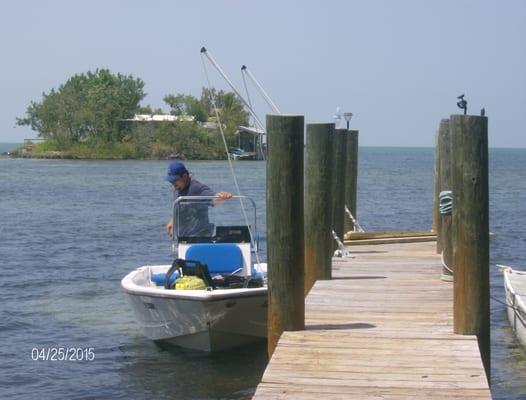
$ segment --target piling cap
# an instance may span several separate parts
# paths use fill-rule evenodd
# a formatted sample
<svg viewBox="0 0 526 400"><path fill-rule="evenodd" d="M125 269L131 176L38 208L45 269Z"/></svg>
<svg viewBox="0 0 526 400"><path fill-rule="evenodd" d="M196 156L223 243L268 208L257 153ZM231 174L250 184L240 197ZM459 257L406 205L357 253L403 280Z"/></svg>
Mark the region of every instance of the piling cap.
<svg viewBox="0 0 526 400"><path fill-rule="evenodd" d="M166 174L165 180L171 183L175 182L178 179L185 173L189 173L188 172L184 164L180 162L173 162L169 164L168 169L167 176Z"/></svg>

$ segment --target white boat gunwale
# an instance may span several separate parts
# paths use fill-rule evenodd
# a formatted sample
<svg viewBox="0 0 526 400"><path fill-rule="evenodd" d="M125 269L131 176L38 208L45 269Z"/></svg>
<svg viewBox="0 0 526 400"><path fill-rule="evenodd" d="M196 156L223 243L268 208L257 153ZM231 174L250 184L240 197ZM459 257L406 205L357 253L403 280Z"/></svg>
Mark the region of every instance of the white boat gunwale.
<svg viewBox="0 0 526 400"><path fill-rule="evenodd" d="M513 268L506 266L498 265L502 270L504 277L504 283L506 290L512 298L512 304L507 303L507 306L513 308L516 315L520 319L522 323L526 325L526 321L525 317L526 313L526 306L522 298L522 294L517 293L514 288L511 282L510 278L511 274L526 275L526 272L513 269Z"/></svg>
<svg viewBox="0 0 526 400"><path fill-rule="evenodd" d="M201 301L219 301L227 298L229 299L267 295L267 287L253 288L220 289L208 290L184 290L166 289L161 287L157 288L138 285L132 281L132 275L139 271L133 271L124 278L121 282L121 286L126 293L135 295L144 296Z"/></svg>

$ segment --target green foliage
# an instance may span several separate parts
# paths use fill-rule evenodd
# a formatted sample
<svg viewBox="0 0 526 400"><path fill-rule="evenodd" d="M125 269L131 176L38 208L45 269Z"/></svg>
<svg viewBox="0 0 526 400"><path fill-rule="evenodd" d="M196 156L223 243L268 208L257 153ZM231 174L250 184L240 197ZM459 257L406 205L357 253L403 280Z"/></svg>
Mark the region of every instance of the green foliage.
<svg viewBox="0 0 526 400"><path fill-rule="evenodd" d="M34 146L32 153L32 157L49 158L88 159L133 159L142 158L138 147L133 143L126 142L118 143L111 143L98 139L94 139L84 142L78 142L70 143L66 149L61 150L50 140Z"/></svg>
<svg viewBox="0 0 526 400"><path fill-rule="evenodd" d="M140 106L137 112L139 114L154 114L153 110L150 105L145 105L147 106Z"/></svg>
<svg viewBox="0 0 526 400"><path fill-rule="evenodd" d="M171 154L176 155L179 157L189 159L220 159L226 157L221 141L216 132L205 129L195 122L175 122L171 123L158 124L154 130L154 138L153 143L157 144L157 149L161 143L171 149Z"/></svg>
<svg viewBox="0 0 526 400"><path fill-rule="evenodd" d="M154 110L150 105L145 105L147 106L140 106L138 110L137 111L138 114L151 114L149 115L156 114L163 114L163 110L159 108L158 108Z"/></svg>
<svg viewBox="0 0 526 400"><path fill-rule="evenodd" d="M176 115L187 115L194 116L197 121L202 122L206 122L208 118L208 111L204 105L200 100L195 97L191 95L179 94L175 95L169 94L164 97L163 101L169 105L171 109L171 114Z"/></svg>
<svg viewBox="0 0 526 400"><path fill-rule="evenodd" d="M41 102L31 102L24 117L17 118L17 124L30 126L33 130L37 131L42 138L51 140L58 145L68 140L72 143L96 138L108 142L119 141L123 138L118 123L119 119L130 118L139 110L139 104L145 95L143 89L144 83L141 79L120 74L114 75L107 68L75 75L57 89L53 89L48 93L43 93Z"/></svg>
<svg viewBox="0 0 526 400"><path fill-rule="evenodd" d="M241 125L247 125L249 114L245 110L242 102L238 99L234 93L230 92L226 93L221 90L217 95L216 104L219 109L219 114L221 122L225 127L224 131L230 146L235 143L234 136L237 131L237 127Z"/></svg>
<svg viewBox="0 0 526 400"><path fill-rule="evenodd" d="M229 146L237 144L236 134L238 126L248 124L248 113L234 93L203 89L200 98L184 94L169 94L164 97L172 115L186 115L195 117L195 121L124 121L132 118L136 114L163 114L162 110L139 105L145 96L143 81L130 75L112 74L107 68L75 75L57 88L43 94L40 102L31 101L23 117L17 118L17 125L30 126L46 141L35 146L30 155L28 151L21 156L64 158L106 159L147 158L168 158L176 156L186 159L226 159L224 146L218 129L205 129L202 122L217 122L216 110Z"/></svg>
<svg viewBox="0 0 526 400"><path fill-rule="evenodd" d="M210 90L203 88L200 100L190 95L180 94L174 95L170 94L165 96L163 100L170 106L172 115L191 115L195 116L197 121L204 122L210 119L215 121L216 117L215 108L216 105L221 124L224 128L224 132L230 145L235 143L234 136L237 131L238 126L248 124L249 113L245 109L243 104L234 93L221 91L218 92L214 89Z"/></svg>
<svg viewBox="0 0 526 400"><path fill-rule="evenodd" d="M249 114L245 109L243 104L234 93L221 90L218 92L214 89L210 90L203 88L201 97L201 101L208 109L214 120L216 119L215 107L217 107L217 112L221 124L229 147L237 145L236 134L238 126L248 126Z"/></svg>

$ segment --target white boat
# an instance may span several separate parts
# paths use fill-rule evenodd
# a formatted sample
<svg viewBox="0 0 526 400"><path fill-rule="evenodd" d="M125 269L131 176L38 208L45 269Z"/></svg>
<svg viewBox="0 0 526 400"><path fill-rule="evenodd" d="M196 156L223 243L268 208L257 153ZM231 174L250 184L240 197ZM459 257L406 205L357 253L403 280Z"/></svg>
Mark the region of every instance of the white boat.
<svg viewBox="0 0 526 400"><path fill-rule="evenodd" d="M240 148L230 148L228 153L231 160L252 160L255 158L256 154L255 152L248 152Z"/></svg>
<svg viewBox="0 0 526 400"><path fill-rule="evenodd" d="M231 200L218 206L212 206L212 197L179 197L174 204L174 247L177 251L177 258L172 265L143 266L133 271L123 278L121 283L130 300L138 322L145 336L153 340L171 343L182 347L210 352L219 351L265 339L267 335L267 302L266 263L252 263L252 253L258 252L255 239L255 203L244 196L233 196L239 201ZM203 289L185 290L170 288L178 278L198 269L199 263L205 264L212 280L203 278L207 286ZM253 225L233 225L231 216L224 204L238 205L242 202L250 202L254 209L254 221ZM204 231L192 223L200 219L199 225L208 227Z"/></svg>
<svg viewBox="0 0 526 400"><path fill-rule="evenodd" d="M499 265L504 275L504 282L508 319L517 337L524 347L526 347L526 307L525 303L526 297L526 271L520 271L507 266Z"/></svg>

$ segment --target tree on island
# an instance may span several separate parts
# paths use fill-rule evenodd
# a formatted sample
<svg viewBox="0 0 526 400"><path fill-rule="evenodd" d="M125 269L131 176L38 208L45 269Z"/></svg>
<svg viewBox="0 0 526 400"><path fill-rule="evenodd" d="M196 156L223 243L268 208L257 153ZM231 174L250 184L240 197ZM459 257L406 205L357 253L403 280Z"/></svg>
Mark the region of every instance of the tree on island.
<svg viewBox="0 0 526 400"><path fill-rule="evenodd" d="M145 97L143 81L130 75L114 74L107 69L98 69L94 72L88 71L87 73L77 74L70 78L56 90L52 89L49 93L43 93L41 102L32 101L27 108L25 117L17 118L17 126L29 126L43 138L54 142L58 144L63 143L85 141L89 139L99 139L106 142L116 142L122 139L123 133L119 128L118 120L126 118L132 118L139 109L141 100Z"/></svg>
<svg viewBox="0 0 526 400"><path fill-rule="evenodd" d="M220 120L224 127L224 131L227 138L232 138L237 131L238 126L248 124L249 114L245 109L243 104L235 94L231 92L211 90L203 88L200 100L192 95L179 94L175 95L169 94L164 97L164 102L170 106L172 115L191 115L195 117L196 121L203 122L216 119L216 114L214 108L214 102L217 107Z"/></svg>
<svg viewBox="0 0 526 400"><path fill-rule="evenodd" d="M17 118L17 125L31 127L45 142L34 147L33 155L66 157L71 158L165 158L177 154L187 158L214 159L226 157L218 131L204 122L217 122L215 104L228 146L235 146L237 142L236 134L238 125L247 125L249 114L234 93L203 89L200 98L185 94L167 94L164 99L172 115L192 115L196 120L183 119L178 121L145 122L133 119L135 114L163 114L161 109L154 110L148 105L142 107L140 103L145 97L143 81L130 75L114 74L105 68L94 71L75 75L57 88L42 94L42 101L31 101L23 117Z"/></svg>

